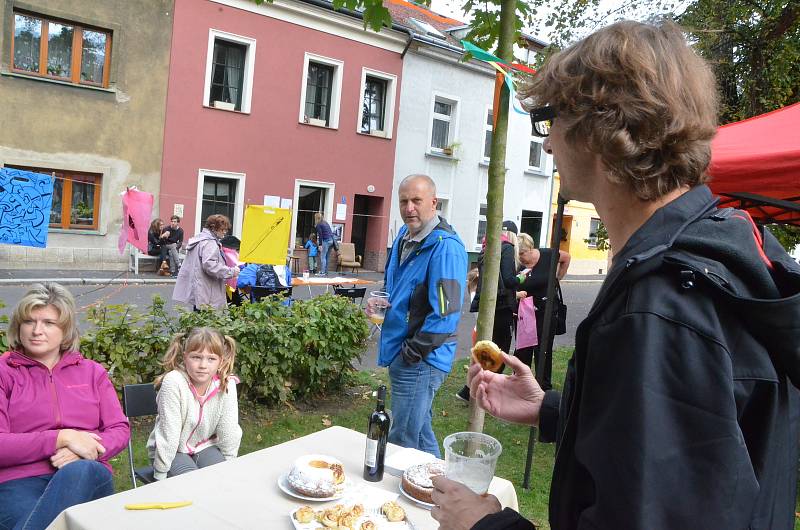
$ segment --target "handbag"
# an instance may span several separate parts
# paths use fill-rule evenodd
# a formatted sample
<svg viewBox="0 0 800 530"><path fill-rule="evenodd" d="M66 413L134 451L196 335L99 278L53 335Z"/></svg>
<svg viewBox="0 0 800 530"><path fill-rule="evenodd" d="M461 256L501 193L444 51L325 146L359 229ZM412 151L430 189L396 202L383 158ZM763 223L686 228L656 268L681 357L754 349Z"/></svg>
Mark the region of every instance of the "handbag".
<svg viewBox="0 0 800 530"><path fill-rule="evenodd" d="M563 296L559 282L557 280L556 287L556 291L555 302L552 311L553 311L551 323L554 335L562 335L566 333L566 323L567 307L563 300ZM535 304L538 310L543 312L545 309L547 300L546 297L536 300Z"/></svg>
<svg viewBox="0 0 800 530"><path fill-rule="evenodd" d="M566 323L567 307L563 300L563 296L560 285L560 282L557 282L557 288L556 307L554 316L555 320L555 335L561 335L566 334Z"/></svg>
<svg viewBox="0 0 800 530"><path fill-rule="evenodd" d="M518 311L516 338L516 348L526 348L538 345L538 338L534 305L532 296L528 296L520 301Z"/></svg>

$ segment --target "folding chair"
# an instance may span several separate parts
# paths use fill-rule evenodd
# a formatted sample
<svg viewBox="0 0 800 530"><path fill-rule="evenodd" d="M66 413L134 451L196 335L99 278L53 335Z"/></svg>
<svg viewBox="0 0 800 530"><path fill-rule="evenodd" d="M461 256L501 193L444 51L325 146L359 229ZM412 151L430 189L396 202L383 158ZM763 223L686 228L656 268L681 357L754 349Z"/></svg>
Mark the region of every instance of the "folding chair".
<svg viewBox="0 0 800 530"><path fill-rule="evenodd" d="M256 302L259 301L265 297L273 295L279 295L290 298L292 294L292 287L274 287L253 286L251 289L252 300Z"/></svg>
<svg viewBox="0 0 800 530"><path fill-rule="evenodd" d="M359 300L359 307L363 307L363 299L365 296L366 288L357 288L355 287L347 288L335 286L334 289L334 294L338 296L342 296L351 299L354 304L357 297Z"/></svg>
<svg viewBox="0 0 800 530"><path fill-rule="evenodd" d="M156 415L158 411L156 399L156 391L152 383L140 384L125 385L123 388L123 410L128 419L138 417ZM137 477L143 484L148 484L155 481L153 475L154 471L152 466L148 466L137 468L134 467L132 437L128 441L128 449L129 463L133 487L137 488Z"/></svg>

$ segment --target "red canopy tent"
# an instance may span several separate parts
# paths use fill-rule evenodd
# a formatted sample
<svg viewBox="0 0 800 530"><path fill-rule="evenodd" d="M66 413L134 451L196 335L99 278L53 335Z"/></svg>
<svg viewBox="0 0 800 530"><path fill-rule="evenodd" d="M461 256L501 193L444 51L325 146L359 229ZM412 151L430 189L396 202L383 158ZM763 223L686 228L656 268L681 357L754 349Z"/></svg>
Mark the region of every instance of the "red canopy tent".
<svg viewBox="0 0 800 530"><path fill-rule="evenodd" d="M800 102L762 115L720 127L712 143L712 158L708 173L713 177L710 186L714 193L721 196L721 205L748 210L756 222L800 225Z"/></svg>

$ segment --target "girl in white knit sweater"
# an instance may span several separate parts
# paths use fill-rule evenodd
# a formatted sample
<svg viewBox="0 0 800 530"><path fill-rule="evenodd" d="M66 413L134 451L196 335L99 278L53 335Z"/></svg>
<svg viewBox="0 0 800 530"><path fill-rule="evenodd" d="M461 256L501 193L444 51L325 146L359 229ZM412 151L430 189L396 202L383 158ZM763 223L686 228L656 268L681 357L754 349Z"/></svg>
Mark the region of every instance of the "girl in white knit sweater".
<svg viewBox="0 0 800 530"><path fill-rule="evenodd" d="M155 427L149 438L147 446L154 469L155 480L161 480L237 457L242 434L238 421L238 407L236 387L238 380L233 374L236 346L234 339L208 327L200 327L174 337L162 362L167 373L156 379L158 412Z"/></svg>

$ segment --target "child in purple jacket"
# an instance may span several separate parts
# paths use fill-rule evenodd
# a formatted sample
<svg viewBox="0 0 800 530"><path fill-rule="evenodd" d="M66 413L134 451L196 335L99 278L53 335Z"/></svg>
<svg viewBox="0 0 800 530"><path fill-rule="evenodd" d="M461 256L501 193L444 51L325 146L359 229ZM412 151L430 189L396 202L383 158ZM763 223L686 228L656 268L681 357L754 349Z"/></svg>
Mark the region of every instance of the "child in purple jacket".
<svg viewBox="0 0 800 530"><path fill-rule="evenodd" d="M80 339L77 329L74 298L65 288L55 283L37 284L20 300L11 317L7 334L11 351L0 358L0 500L0 528L44 529L65 508L112 494L113 484L109 460L125 448L130 435L129 426L106 370L96 362L84 358L78 351Z"/></svg>

